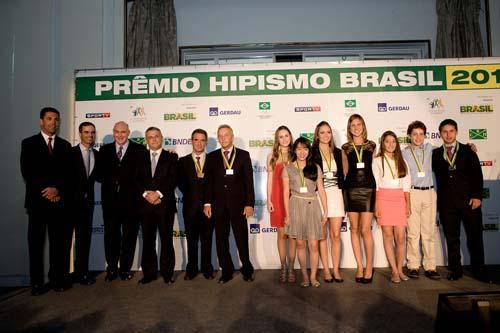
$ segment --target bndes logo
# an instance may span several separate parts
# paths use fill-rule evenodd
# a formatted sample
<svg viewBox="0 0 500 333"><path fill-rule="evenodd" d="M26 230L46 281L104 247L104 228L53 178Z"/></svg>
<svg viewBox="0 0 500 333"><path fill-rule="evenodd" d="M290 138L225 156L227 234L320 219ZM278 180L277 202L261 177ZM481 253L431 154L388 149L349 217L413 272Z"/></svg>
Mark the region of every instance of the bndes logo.
<svg viewBox="0 0 500 333"><path fill-rule="evenodd" d="M250 233L252 234L256 234L260 233L260 225L258 224L250 224Z"/></svg>

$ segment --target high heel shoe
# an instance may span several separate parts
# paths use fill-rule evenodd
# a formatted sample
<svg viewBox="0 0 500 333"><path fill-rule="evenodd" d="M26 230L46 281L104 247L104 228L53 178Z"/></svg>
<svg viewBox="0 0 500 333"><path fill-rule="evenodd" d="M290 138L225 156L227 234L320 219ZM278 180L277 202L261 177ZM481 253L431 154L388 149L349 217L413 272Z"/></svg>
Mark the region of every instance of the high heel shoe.
<svg viewBox="0 0 500 333"><path fill-rule="evenodd" d="M355 282L358 283L363 283L364 279L363 275L359 276L356 275L355 278Z"/></svg>
<svg viewBox="0 0 500 333"><path fill-rule="evenodd" d="M334 270L333 279L336 283L342 283L344 281L340 274L340 273L337 272L337 273L339 277L337 278Z"/></svg>
<svg viewBox="0 0 500 333"><path fill-rule="evenodd" d="M397 284L399 284L401 281L399 274L391 274L391 282Z"/></svg>
<svg viewBox="0 0 500 333"><path fill-rule="evenodd" d="M374 274L374 269L372 269L372 273L370 278L367 278L363 277L363 282L361 283L367 284L372 283Z"/></svg>
<svg viewBox="0 0 500 333"><path fill-rule="evenodd" d="M287 267L284 265L282 265L280 271L279 282L282 283L286 283L287 281Z"/></svg>
<svg viewBox="0 0 500 333"><path fill-rule="evenodd" d="M408 281L409 279L409 277L403 273L399 273L399 278L403 281Z"/></svg>

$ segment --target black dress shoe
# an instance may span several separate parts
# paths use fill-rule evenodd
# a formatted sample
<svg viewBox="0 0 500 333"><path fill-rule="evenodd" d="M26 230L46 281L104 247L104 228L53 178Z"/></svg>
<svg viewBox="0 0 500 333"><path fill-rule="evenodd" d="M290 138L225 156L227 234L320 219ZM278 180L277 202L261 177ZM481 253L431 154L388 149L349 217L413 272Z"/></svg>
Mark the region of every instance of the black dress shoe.
<svg viewBox="0 0 500 333"><path fill-rule="evenodd" d="M192 280L196 277L197 273L186 273L184 276L184 280Z"/></svg>
<svg viewBox="0 0 500 333"><path fill-rule="evenodd" d="M461 272L450 272L447 277L447 279L451 281L455 281L461 279L463 277L463 273Z"/></svg>
<svg viewBox="0 0 500 333"><path fill-rule="evenodd" d="M171 284L175 283L175 279L172 277L168 277L164 276L163 279L165 284Z"/></svg>
<svg viewBox="0 0 500 333"><path fill-rule="evenodd" d="M145 276L137 282L140 284L147 284L157 279L155 278L157 277L151 276Z"/></svg>
<svg viewBox="0 0 500 333"><path fill-rule="evenodd" d="M253 274L244 274L243 276L243 280L246 282L252 282L254 281L254 277Z"/></svg>
<svg viewBox="0 0 500 333"><path fill-rule="evenodd" d="M134 272L130 271L124 271L119 273L120 279L124 281L133 279L134 275Z"/></svg>
<svg viewBox="0 0 500 333"><path fill-rule="evenodd" d="M418 269L410 269L407 274L409 278L415 279L419 278L419 273ZM428 271L424 272L427 273L427 272Z"/></svg>
<svg viewBox="0 0 500 333"><path fill-rule="evenodd" d="M80 283L82 285L91 285L95 283L96 282L95 278L91 276L88 274L84 274L78 279L78 283Z"/></svg>
<svg viewBox="0 0 500 333"><path fill-rule="evenodd" d="M212 272L207 272L203 273L204 278L208 280L211 280L215 278L215 274L212 270Z"/></svg>
<svg viewBox="0 0 500 333"><path fill-rule="evenodd" d="M106 283L107 282L110 282L117 279L118 275L119 274L115 271L107 271L105 278Z"/></svg>
<svg viewBox="0 0 500 333"><path fill-rule="evenodd" d="M63 282L59 283L56 283L54 284L52 289L57 292L63 292L68 290L72 288L72 284L69 282Z"/></svg>
<svg viewBox="0 0 500 333"><path fill-rule="evenodd" d="M42 284L34 284L31 288L31 295L36 296L42 295L48 291L46 287Z"/></svg>
<svg viewBox="0 0 500 333"><path fill-rule="evenodd" d="M220 278L219 277L218 283L221 284L225 284L234 278L232 276L228 277L224 277L224 276Z"/></svg>
<svg viewBox="0 0 500 333"><path fill-rule="evenodd" d="M430 279L434 280L438 280L442 277L439 274L436 270L426 270L424 273L425 276Z"/></svg>

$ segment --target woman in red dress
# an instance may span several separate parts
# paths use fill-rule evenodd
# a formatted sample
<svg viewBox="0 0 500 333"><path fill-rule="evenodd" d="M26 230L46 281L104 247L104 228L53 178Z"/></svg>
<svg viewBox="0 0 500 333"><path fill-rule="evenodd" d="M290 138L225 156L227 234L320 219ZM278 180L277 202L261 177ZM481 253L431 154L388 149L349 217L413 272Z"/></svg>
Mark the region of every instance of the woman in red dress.
<svg viewBox="0 0 500 333"><path fill-rule="evenodd" d="M279 126L275 132L275 137L272 151L267 158L267 170L268 174L267 185L267 205L270 216L271 226L277 228L277 243L281 266L279 281L283 283L287 282L294 283L295 279L294 265L296 248L295 239L289 239L284 232L284 213L282 174L283 168L291 161L292 155L292 151L291 146L293 141L291 131L285 126ZM287 238L288 240L288 262L287 259Z"/></svg>

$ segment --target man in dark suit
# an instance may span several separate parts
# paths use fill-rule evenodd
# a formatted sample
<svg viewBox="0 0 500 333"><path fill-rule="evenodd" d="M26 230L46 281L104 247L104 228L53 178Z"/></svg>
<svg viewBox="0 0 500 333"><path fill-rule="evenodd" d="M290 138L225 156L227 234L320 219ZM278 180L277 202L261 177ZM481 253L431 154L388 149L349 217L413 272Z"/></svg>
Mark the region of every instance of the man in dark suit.
<svg viewBox="0 0 500 333"><path fill-rule="evenodd" d="M31 290L32 295L39 295L48 290L44 285L44 250L46 231L48 231L49 249L49 270L48 274L50 286L57 291L63 291L72 287L69 278L70 227L66 217L68 188L67 187L69 159L71 146L66 140L56 136L60 121L59 111L51 107L46 107L40 110L40 124L41 132L22 141L22 145L20 162L22 175L26 184L25 207L29 216L28 232Z"/></svg>
<svg viewBox="0 0 500 333"><path fill-rule="evenodd" d="M242 265L240 270L245 281L252 282L254 269L250 261L249 255L247 218L253 216L254 196L253 173L250 156L247 151L233 147L234 134L231 127L227 125L220 125L217 134L221 148L210 153L207 157L205 176L207 177L207 183L205 197L204 213L209 218L213 217L215 221L216 243L218 259L222 270L222 275L218 282L223 284L231 280L233 276L234 267L231 257L229 245L229 235L232 228Z"/></svg>
<svg viewBox="0 0 500 333"><path fill-rule="evenodd" d="M104 224L104 233L105 253L107 264L107 273L104 280L110 282L119 276L123 280L131 280L134 274L131 270L133 262L139 226L137 210L140 195L135 185L134 178L137 172L137 163L139 155L145 151L145 147L128 140L130 131L127 123L120 121L115 124L113 130L114 142L104 145L100 150L100 164L98 180L102 183L101 194Z"/></svg>
<svg viewBox="0 0 500 333"><path fill-rule="evenodd" d="M149 151L142 152L139 158L136 180L138 189L142 196L139 206L143 239L142 268L144 277L138 282L144 284L149 283L157 278L158 265L156 247L157 230L159 230L161 243L160 264L160 273L167 284L174 283L173 273L175 262L175 255L172 238L174 218L176 211L175 193L177 169L177 155L162 149L163 138L160 130L155 127L151 127L146 130L145 136Z"/></svg>
<svg viewBox="0 0 500 333"><path fill-rule="evenodd" d="M483 187L483 178L478 156L471 150L470 146L459 143L456 139L458 128L456 122L450 118L441 122L439 128L440 134L444 144L433 151L432 162L432 167L436 177L437 187L439 217L442 224L447 243L449 272L448 280L459 280L463 274L461 262L460 247L460 230L462 220L467 238L467 244L470 254L472 270L476 278L481 279L485 278L481 203Z"/></svg>
<svg viewBox="0 0 500 333"><path fill-rule="evenodd" d="M88 267L92 230L92 224L94 208L94 185L98 167L98 151L93 148L95 143L96 131L94 124L90 122L82 122L79 126L80 143L71 149L71 186L72 184L70 208L72 219L73 228L75 235L75 261L73 277L73 281L85 285L90 285L95 283L95 278L89 274Z"/></svg>
<svg viewBox="0 0 500 333"><path fill-rule="evenodd" d="M185 280L191 280L196 277L199 271L198 266L198 243L201 242L201 270L206 279L214 279L214 270L211 261L211 253L213 232L214 228L213 219L207 218L203 212L204 204L205 181L204 168L206 157L205 149L207 142L207 132L202 129L196 129L192 132L191 139L193 152L179 159L179 171L178 184L179 188L183 194L183 216L188 248L188 260L186 268Z"/></svg>

